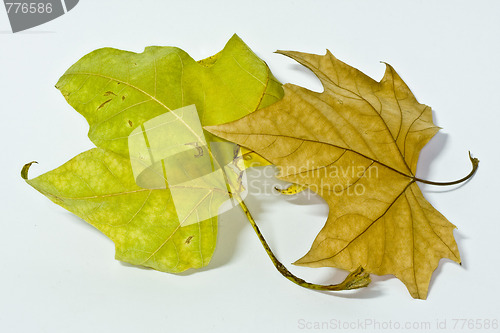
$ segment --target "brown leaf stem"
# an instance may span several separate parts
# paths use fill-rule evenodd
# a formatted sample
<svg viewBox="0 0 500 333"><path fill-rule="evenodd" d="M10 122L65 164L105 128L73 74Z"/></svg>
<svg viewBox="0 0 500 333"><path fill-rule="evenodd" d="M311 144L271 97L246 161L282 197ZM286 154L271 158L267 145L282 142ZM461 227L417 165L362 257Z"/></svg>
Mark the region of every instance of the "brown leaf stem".
<svg viewBox="0 0 500 333"><path fill-rule="evenodd" d="M471 154L469 150L469 157L472 164L472 169L470 173L466 176L460 179L455 181L445 182L436 182L422 179L415 177L414 176L413 180L416 181L426 184L440 186L446 186L455 185L463 182L466 181L472 177L476 172L478 168L479 162L480 161L476 158L472 158Z"/></svg>

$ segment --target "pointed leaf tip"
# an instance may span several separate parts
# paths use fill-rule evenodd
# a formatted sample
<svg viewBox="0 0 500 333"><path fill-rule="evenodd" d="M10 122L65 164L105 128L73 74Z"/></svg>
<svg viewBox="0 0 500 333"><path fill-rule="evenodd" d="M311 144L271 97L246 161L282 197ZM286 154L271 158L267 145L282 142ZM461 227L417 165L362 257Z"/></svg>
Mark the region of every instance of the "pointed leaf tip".
<svg viewBox="0 0 500 333"><path fill-rule="evenodd" d="M33 163L39 163L36 161L32 161L24 165L21 171L21 176L24 180L28 180L28 173L29 169Z"/></svg>

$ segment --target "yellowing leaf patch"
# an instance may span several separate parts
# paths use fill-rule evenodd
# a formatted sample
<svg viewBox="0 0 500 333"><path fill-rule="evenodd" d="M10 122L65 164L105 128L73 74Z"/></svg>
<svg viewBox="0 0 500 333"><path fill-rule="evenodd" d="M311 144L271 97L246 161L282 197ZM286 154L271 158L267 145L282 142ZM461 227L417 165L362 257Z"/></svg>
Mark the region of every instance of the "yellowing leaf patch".
<svg viewBox="0 0 500 333"><path fill-rule="evenodd" d="M192 225L181 226L176 215L173 207L170 189L146 189L138 186L132 173L129 160L116 153L100 148L96 148L80 154L58 168L33 179L27 180L27 182L55 203L74 213L101 231L115 243L116 249L115 259L138 265L148 266L162 271L173 272L180 272L192 267L203 267L209 263L215 246L217 234L217 218L211 218Z"/></svg>

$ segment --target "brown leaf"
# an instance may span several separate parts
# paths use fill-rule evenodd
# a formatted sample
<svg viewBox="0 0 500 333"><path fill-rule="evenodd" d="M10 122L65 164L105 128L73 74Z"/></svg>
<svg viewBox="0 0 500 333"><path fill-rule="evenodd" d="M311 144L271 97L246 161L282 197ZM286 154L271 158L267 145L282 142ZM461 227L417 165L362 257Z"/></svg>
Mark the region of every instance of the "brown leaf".
<svg viewBox="0 0 500 333"><path fill-rule="evenodd" d="M310 188L325 199L330 208L327 222L316 238L309 252L295 263L302 266L315 267L332 266L352 271L361 266L371 273L380 275L393 274L405 284L413 297L425 299L432 274L441 258L448 258L460 263L460 256L453 235L454 226L426 201L415 181L416 166L420 151L439 129L433 124L431 108L418 102L410 90L390 65L386 65L386 71L382 80L377 82L335 58L329 51L324 56L288 51L277 51L292 58L313 71L323 84L324 92L318 93L287 83L283 100L231 123L205 128L212 133L251 149L280 168L279 178Z"/></svg>

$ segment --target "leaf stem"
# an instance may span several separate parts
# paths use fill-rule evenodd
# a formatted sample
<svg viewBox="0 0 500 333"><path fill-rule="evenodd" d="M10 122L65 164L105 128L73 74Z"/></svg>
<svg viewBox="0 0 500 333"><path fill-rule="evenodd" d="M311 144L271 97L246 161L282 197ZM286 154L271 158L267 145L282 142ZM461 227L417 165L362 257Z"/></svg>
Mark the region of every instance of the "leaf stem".
<svg viewBox="0 0 500 333"><path fill-rule="evenodd" d="M371 280L368 273L361 267L358 268L347 276L345 280L339 284L329 285L320 285L308 282L294 275L278 260L270 248L258 227L248 208L242 200L239 200L240 205L267 253L277 270L286 278L299 286L311 289L335 291L356 289L368 286Z"/></svg>
<svg viewBox="0 0 500 333"><path fill-rule="evenodd" d="M416 181L426 184L440 186L446 186L455 185L463 182L466 181L472 177L476 172L478 168L479 162L478 158L473 158L469 150L469 157L472 164L472 169L470 173L466 176L458 180L449 182L436 182L422 179L415 177L414 176L413 180Z"/></svg>

